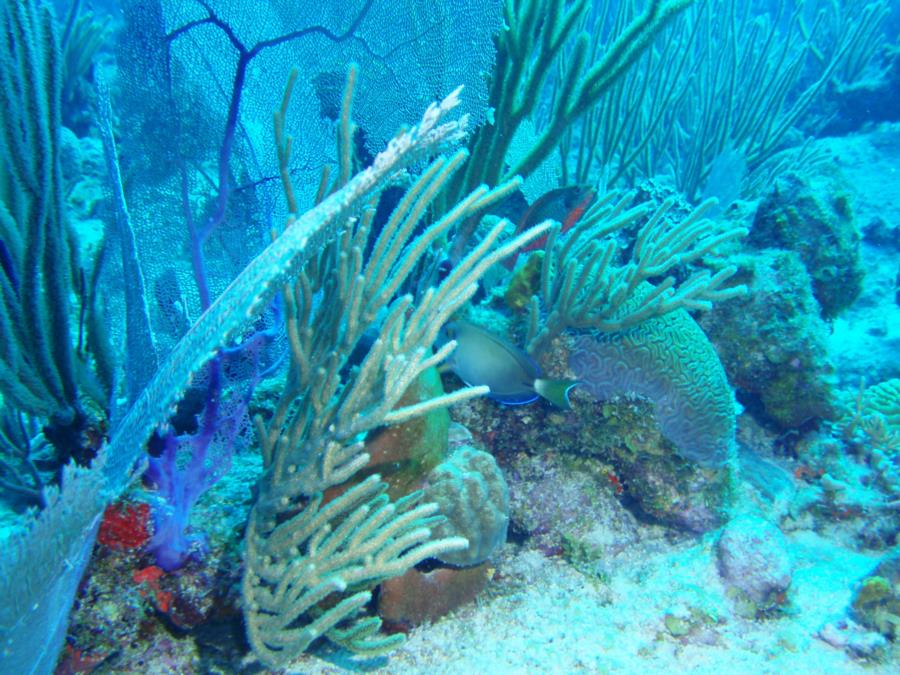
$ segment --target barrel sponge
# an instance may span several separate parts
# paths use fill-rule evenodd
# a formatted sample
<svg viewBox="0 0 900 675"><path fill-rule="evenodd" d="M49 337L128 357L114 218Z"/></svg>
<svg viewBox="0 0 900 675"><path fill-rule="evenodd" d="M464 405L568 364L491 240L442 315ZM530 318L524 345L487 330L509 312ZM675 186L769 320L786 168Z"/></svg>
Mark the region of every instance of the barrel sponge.
<svg viewBox="0 0 900 675"><path fill-rule="evenodd" d="M439 556L440 561L453 565L464 566L480 564L505 542L509 518L509 495L507 483L493 456L488 453L466 446L460 446L450 457L433 469L427 477L424 501L437 503L446 520L433 528L433 538L464 536L470 541L467 550L450 552Z"/></svg>
<svg viewBox="0 0 900 675"><path fill-rule="evenodd" d="M715 350L702 330L685 310L679 309L643 322L630 329L609 333L597 331L575 336L568 363L582 384L597 400L619 395L637 394L652 400L656 419L662 432L672 442L683 457L706 466L722 465L732 454L734 446L736 408L731 388ZM640 289L619 311L628 312L630 304L637 303L652 288L648 285Z"/></svg>

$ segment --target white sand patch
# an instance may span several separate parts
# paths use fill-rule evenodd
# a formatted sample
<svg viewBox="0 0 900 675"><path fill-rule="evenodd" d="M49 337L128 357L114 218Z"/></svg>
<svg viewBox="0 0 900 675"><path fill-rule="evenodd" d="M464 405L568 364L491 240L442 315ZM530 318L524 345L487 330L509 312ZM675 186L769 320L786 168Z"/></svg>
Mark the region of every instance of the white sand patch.
<svg viewBox="0 0 900 675"><path fill-rule="evenodd" d="M445 673L449 675L476 673L713 673L879 673L896 672L886 665L859 663L815 636L823 624L843 616L855 582L874 568L877 558L844 549L810 531L786 535L795 570L789 607L782 617L759 621L738 617L717 572L712 535L698 542L666 545L660 540L647 541L619 555L610 567L617 570L606 583L586 577L559 559L550 559L532 550L510 554L500 567L502 575L485 598L434 625L413 630L404 646L388 658L359 665L358 669L381 673ZM680 639L671 636L664 623L666 613L687 615L691 612L708 617L707 627L697 635ZM350 664L335 654L332 665L310 656L296 665L303 673L346 673L337 663Z"/></svg>

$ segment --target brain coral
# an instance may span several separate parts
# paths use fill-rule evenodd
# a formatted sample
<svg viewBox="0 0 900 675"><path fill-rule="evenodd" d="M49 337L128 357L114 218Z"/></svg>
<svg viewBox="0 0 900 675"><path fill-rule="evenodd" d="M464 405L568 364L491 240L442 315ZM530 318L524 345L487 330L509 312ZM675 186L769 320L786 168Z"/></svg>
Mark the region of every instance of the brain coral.
<svg viewBox="0 0 900 675"><path fill-rule="evenodd" d="M581 334L575 337L569 360L570 366L583 385L595 398L602 399L618 394L637 394L652 400L656 418L664 435L676 445L681 455L693 461L709 466L724 463L734 446L735 422L735 402L723 368L708 338L685 310L676 310L660 317L648 320L629 330L612 333ZM647 283L618 311L628 312L652 287Z"/></svg>
<svg viewBox="0 0 900 675"><path fill-rule="evenodd" d="M432 470L428 476L425 489L425 501L438 502L440 513L448 519L433 528L434 538L464 535L469 541L469 547L465 550L445 554L438 559L452 565L475 565L485 561L495 550L505 542L509 518L509 494L507 484L492 454L462 445L447 459Z"/></svg>

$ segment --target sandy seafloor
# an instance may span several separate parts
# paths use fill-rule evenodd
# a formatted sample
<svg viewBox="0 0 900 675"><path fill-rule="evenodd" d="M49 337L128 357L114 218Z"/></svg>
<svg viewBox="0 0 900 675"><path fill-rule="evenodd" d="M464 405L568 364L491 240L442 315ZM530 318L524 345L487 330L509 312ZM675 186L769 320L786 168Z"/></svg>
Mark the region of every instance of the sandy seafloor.
<svg viewBox="0 0 900 675"><path fill-rule="evenodd" d="M832 338L829 346L831 358L841 379L858 382L860 376L872 377L866 366L876 362L881 366L880 379L900 376L900 308L894 300L893 288L900 270L896 243L893 252L871 244L864 237L861 252L866 275L862 295L849 310L834 320ZM876 217L893 226L892 237L900 237L900 123L881 125L871 132L821 140L818 145L828 152L852 188L854 213L858 222L864 226Z"/></svg>
<svg viewBox="0 0 900 675"><path fill-rule="evenodd" d="M359 671L394 673L713 673L717 675L737 673L900 673L896 645L888 661L874 662L853 657L822 639L819 634L828 623L833 629L846 619L855 583L873 570L884 551L861 552L844 546L839 525L820 534L808 528L785 532L794 572L787 606L781 615L763 620L742 618L718 573L715 549L716 531L699 539L686 536L674 543L662 527L643 525L640 541L602 565L608 575L601 581L580 572L560 558L547 557L537 551L507 544L496 560L497 576L477 601L434 624L413 629L404 645L388 657L359 661L337 651L321 650L296 662L291 671L314 674ZM900 312L892 293L898 254L864 243L862 255L867 274L864 291L856 305L834 322L830 348L838 382L855 383L868 364L881 360L885 377L900 377ZM841 138L823 139L817 143L851 186L858 223L864 225L877 215L896 227L900 222L900 125L894 124ZM709 618L705 626L688 637L674 638L665 625L666 615L686 617L699 610Z"/></svg>
<svg viewBox="0 0 900 675"><path fill-rule="evenodd" d="M355 668L394 673L651 673L674 672L709 673L896 673L889 665L862 664L815 636L826 622L845 616L853 582L871 570L877 558L840 548L812 532L800 532L787 537L795 566L789 616L762 621L740 619L730 611L731 602L716 570L713 534L696 543L671 546L662 539L645 541L614 560L617 570L606 585L596 584L561 560L532 551L502 557L503 579L486 598L433 625L414 630L405 645L385 659L356 663ZM701 635L685 642L669 636L664 624L665 614L683 612L686 607L702 608L720 620ZM299 673L342 673L348 663L337 658L328 663L321 654L296 663Z"/></svg>

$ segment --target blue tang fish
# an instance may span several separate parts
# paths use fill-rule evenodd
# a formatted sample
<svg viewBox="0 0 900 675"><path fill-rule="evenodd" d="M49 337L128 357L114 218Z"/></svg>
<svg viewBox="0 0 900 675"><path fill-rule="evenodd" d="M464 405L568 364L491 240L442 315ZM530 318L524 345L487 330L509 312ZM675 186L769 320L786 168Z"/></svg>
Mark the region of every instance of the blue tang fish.
<svg viewBox="0 0 900 675"><path fill-rule="evenodd" d="M456 321L446 325L443 330L446 338L456 340L457 346L448 359L445 365L469 386L487 385L490 389L489 397L501 403L509 405L524 405L543 398L563 409L570 409L568 394L578 381L544 379L539 365L524 351L508 343L498 336L468 322Z"/></svg>

